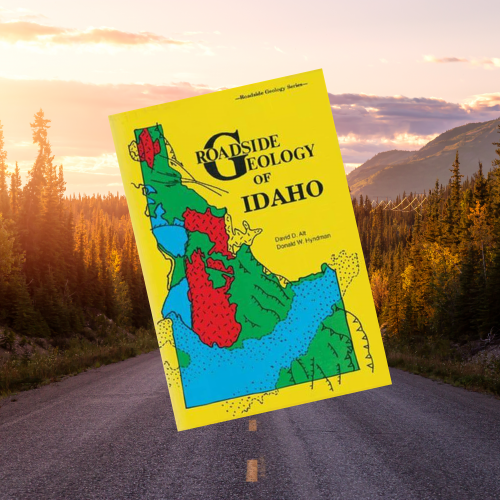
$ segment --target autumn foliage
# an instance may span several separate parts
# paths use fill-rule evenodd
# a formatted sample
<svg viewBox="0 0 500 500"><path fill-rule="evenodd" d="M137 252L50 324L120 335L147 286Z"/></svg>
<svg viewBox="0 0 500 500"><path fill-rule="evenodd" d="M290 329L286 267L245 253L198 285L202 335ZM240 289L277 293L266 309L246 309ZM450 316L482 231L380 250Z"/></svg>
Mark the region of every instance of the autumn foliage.
<svg viewBox="0 0 500 500"><path fill-rule="evenodd" d="M384 204L375 208L368 198L353 199L353 205L369 273L375 304L386 340L394 338L412 343L444 340L456 345L500 335L500 141L490 169L486 174L480 161L476 175L465 180L460 173L459 151L450 169L451 175L449 182L444 186L438 182L426 195L426 200L418 210L391 210L406 197L410 202L415 195L405 193L386 209Z"/></svg>

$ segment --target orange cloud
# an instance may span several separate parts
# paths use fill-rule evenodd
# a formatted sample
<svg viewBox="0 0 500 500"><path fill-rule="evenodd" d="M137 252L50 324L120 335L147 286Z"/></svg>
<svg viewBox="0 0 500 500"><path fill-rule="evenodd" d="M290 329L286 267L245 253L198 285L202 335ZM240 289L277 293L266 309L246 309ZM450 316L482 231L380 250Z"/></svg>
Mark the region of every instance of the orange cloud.
<svg viewBox="0 0 500 500"><path fill-rule="evenodd" d="M107 27L91 28L84 30L70 29L45 25L34 22L19 21L0 22L0 41L12 44L17 43L24 43L40 45L89 45L102 44L114 46L162 46L169 45L180 46L191 45L193 42L172 39L161 35L149 32L143 32L133 33Z"/></svg>
<svg viewBox="0 0 500 500"><path fill-rule="evenodd" d="M14 22L4 22L0 23L0 40L10 43L13 43L21 41L28 41L26 42L36 41L42 39L43 37L54 36L64 31L63 29L49 26L42 25L37 23L24 21L16 21Z"/></svg>
<svg viewBox="0 0 500 500"><path fill-rule="evenodd" d="M91 84L75 81L45 80L20 80L0 78L0 93L2 100L0 120L4 126L6 145L10 161L34 159L32 148L27 141L31 142L31 134L29 124L35 112L42 108L48 118L52 120L49 134L54 153L61 156L98 156L105 153L115 153L109 126L108 115L177 100L210 92L215 90L203 85L196 85L184 82L159 86L147 84Z"/></svg>

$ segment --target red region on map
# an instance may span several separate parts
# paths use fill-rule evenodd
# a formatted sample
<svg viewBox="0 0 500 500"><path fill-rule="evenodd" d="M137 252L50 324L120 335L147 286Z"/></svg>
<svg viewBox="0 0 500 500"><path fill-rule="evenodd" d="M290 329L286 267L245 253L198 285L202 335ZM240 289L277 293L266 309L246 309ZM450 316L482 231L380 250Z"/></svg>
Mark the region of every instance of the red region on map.
<svg viewBox="0 0 500 500"><path fill-rule="evenodd" d="M185 261L187 278L189 287L188 297L192 304L192 329L199 336L201 341L211 347L215 344L221 347L228 347L235 343L241 331L241 326L236 320L236 304L230 304L228 291L234 278L232 267L226 268L220 260L207 259L207 266L224 272L225 285L216 289L209 277L203 258L203 252L199 249L193 252Z"/></svg>
<svg viewBox="0 0 500 500"><path fill-rule="evenodd" d="M183 214L185 227L186 231L198 231L208 235L209 239L214 245L209 252L209 254L216 252L220 253L229 259L234 259L234 255L229 252L228 247L228 243L229 237L225 229L225 223L223 218L212 215L209 207L204 214L188 208Z"/></svg>
<svg viewBox="0 0 500 500"><path fill-rule="evenodd" d="M153 142L150 133L146 127L141 133L139 137L139 141L137 145L139 155L139 159L146 162L149 168L153 168L155 156L160 153L161 149L159 141L157 140Z"/></svg>

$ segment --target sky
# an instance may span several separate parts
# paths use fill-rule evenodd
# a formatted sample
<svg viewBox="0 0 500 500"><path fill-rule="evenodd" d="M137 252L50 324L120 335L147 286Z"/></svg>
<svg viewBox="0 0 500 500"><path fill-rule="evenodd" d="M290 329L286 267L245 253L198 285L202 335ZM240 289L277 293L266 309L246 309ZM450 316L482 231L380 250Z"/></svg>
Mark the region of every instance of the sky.
<svg viewBox="0 0 500 500"><path fill-rule="evenodd" d="M500 118L500 45L498 41L498 10L496 1L423 0L419 2L310 0L306 2L259 0L244 3L224 0L170 2L166 0L142 0L138 2L107 0L72 2L57 0L0 1L0 121L3 127L10 170L17 162L25 176L36 156L29 123L41 107L52 122L49 134L56 163L64 165L68 193L91 193L123 192L107 115L323 67L346 172L381 152L394 149L417 150L441 132L466 123Z"/></svg>

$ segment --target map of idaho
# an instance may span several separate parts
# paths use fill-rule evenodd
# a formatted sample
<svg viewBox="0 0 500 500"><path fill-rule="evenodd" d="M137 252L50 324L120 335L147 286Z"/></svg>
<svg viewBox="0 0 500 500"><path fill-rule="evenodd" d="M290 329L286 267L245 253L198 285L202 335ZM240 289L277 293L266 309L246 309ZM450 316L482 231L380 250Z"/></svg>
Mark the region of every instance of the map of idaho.
<svg viewBox="0 0 500 500"><path fill-rule="evenodd" d="M165 284L166 295L158 328L161 349L174 349L178 365L165 362L169 385L181 384L186 408L192 408L219 402L229 403L227 411L240 412L246 409L231 404L232 399L245 397L249 406L258 398L292 385L308 384L313 391L315 384L325 384L334 392L333 380L341 384L343 375L366 368L373 372L374 366L368 338L359 319L344 307L343 297L351 283L359 274L358 256L342 251L323 265L320 272L292 281L275 274L256 259L252 252L252 245L263 229L252 228L245 222L242 228L234 228L228 211L210 205L199 192L221 189L197 181L177 159L171 146L164 136L162 125L135 130L135 139L129 145L129 155L140 164L143 181L141 185L147 207L144 213L149 219L159 252L173 263ZM352 338L353 334L362 336L364 345L363 352L355 352Z"/></svg>

